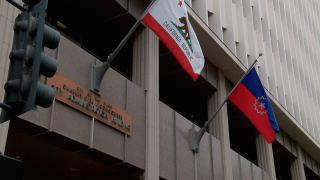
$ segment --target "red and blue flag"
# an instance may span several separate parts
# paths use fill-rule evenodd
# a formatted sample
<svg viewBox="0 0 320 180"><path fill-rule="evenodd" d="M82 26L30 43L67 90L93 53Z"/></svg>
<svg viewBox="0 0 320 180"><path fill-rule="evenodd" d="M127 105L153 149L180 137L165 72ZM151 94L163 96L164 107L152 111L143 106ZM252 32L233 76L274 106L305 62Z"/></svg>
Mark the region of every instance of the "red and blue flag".
<svg viewBox="0 0 320 180"><path fill-rule="evenodd" d="M269 99L263 87L254 67L250 71L229 96L228 99L238 107L246 116L266 140L269 144L273 142L275 138L275 133L279 132L280 130L277 122Z"/></svg>

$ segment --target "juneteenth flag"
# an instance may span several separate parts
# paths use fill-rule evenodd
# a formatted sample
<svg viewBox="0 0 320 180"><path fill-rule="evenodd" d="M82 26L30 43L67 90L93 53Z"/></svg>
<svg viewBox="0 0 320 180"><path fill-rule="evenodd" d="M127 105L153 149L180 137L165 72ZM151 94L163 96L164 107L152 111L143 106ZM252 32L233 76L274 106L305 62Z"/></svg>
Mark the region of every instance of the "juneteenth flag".
<svg viewBox="0 0 320 180"><path fill-rule="evenodd" d="M157 0L146 15L144 16L142 20L159 38L163 42L180 64L185 71L191 76L194 81L197 79L204 65L204 57L199 43L195 33L188 19L188 16L184 0Z"/></svg>
<svg viewBox="0 0 320 180"><path fill-rule="evenodd" d="M269 99L263 87L254 67L250 71L229 96L228 99L236 105L246 116L253 124L256 128L266 140L269 144L272 143L275 138L275 133L280 131Z"/></svg>

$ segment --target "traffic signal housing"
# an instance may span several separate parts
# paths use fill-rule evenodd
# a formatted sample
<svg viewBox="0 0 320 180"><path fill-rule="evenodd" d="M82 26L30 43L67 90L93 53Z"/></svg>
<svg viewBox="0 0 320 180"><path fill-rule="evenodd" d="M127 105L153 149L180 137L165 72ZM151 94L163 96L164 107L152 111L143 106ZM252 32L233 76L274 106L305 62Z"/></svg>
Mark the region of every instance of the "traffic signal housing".
<svg viewBox="0 0 320 180"><path fill-rule="evenodd" d="M2 110L0 118L0 124L10 119L33 109L35 110L38 105L45 108L50 107L54 98L54 91L51 87L47 86L39 81L41 75L48 77L52 77L55 73L57 69L57 60L44 54L43 51L43 47L45 46L51 49L58 47L60 40L60 33L53 29L45 25L45 13L48 1L47 0L33 1L32 6L24 6L28 9L17 16L13 27L14 35L12 46L12 50L9 56L10 62L7 81L4 87L5 91L4 103L10 106L11 108Z"/></svg>

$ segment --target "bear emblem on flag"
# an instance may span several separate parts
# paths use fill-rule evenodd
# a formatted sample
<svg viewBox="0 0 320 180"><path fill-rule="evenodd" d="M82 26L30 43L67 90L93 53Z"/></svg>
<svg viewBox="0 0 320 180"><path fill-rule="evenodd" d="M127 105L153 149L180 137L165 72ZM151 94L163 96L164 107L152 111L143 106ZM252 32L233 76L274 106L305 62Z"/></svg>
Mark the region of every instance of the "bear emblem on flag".
<svg viewBox="0 0 320 180"><path fill-rule="evenodd" d="M190 38L187 22L186 17L182 16L184 17L179 18L179 21L184 25L182 26L178 26L178 28L185 31L184 34L187 40L188 39L190 42Z"/></svg>
<svg viewBox="0 0 320 180"><path fill-rule="evenodd" d="M265 97L261 96L262 97L257 97L259 98L255 100L254 107L255 107L254 110L256 110L257 113L263 115L261 114L266 114L267 112L268 111L264 109L267 107L265 107L267 99ZM260 106L259 104L258 102L260 102Z"/></svg>

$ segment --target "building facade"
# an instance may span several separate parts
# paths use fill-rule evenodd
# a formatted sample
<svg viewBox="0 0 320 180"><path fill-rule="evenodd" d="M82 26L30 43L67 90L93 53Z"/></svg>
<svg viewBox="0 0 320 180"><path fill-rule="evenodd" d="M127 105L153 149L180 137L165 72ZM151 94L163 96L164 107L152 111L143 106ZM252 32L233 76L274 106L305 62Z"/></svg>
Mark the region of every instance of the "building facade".
<svg viewBox="0 0 320 180"><path fill-rule="evenodd" d="M114 50L142 13L150 2L145 0L98 0L92 1L80 0L49 0L45 23L61 32L61 40L58 48L53 50L45 48L43 52L58 60L58 70L56 76L50 79L41 78L42 82L55 89L56 97L50 109L38 107L38 111L31 111L0 125L0 151L8 156L18 158L26 164L25 179L164 179L265 180L290 179L299 180L320 179L320 137L319 102L320 94L319 73L320 2L313 0L185 0L190 21L198 37L205 59L205 66L198 80L194 82L182 69L170 52L150 29L141 24L134 33L112 63L102 80L101 93L97 94L88 90L90 68L92 64L99 67ZM268 144L239 109L229 102L225 104L208 128L201 141L198 153L192 153L190 132L194 125L198 130L221 104L250 65L258 57L259 53L263 53L258 62L256 69L272 104L281 132L277 133L276 139L272 144ZM21 12L5 1L0 1L0 78L0 86L3 87L6 82L12 43L14 18ZM6 92L1 88L1 101Z"/></svg>

